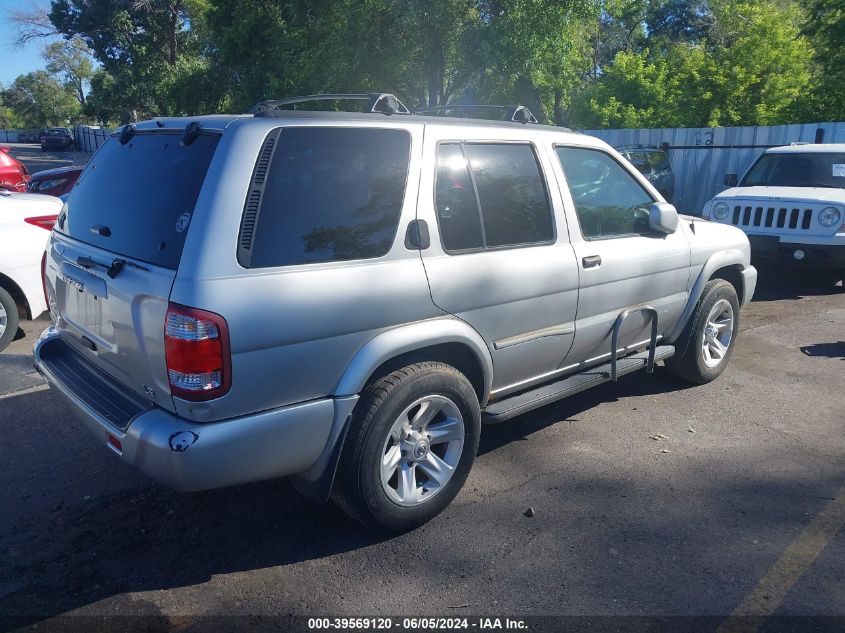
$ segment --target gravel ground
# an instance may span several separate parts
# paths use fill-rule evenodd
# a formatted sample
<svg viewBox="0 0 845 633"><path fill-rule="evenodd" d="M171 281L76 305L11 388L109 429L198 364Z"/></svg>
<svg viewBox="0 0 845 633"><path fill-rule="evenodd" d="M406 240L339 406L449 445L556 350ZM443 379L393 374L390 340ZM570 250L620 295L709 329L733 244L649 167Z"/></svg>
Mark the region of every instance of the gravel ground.
<svg viewBox="0 0 845 633"><path fill-rule="evenodd" d="M0 398L0 616L20 616L15 624L32 623L63 614L92 615L134 614L156 616L152 621L178 626L184 616L243 615L255 618L290 614L427 615L724 616L735 612L781 616L845 616L845 467L845 296L840 289L809 292L804 279L786 278L780 270L762 269L760 292L743 314L742 330L730 366L718 381L695 388L678 382L659 367L655 375L635 374L498 426L485 428L476 465L463 492L443 515L412 533L388 539L369 534L328 506L317 506L298 497L286 481L273 481L196 494L180 494L160 487L127 468L79 425L49 390L23 391ZM27 354L44 321L29 324L7 353Z"/></svg>

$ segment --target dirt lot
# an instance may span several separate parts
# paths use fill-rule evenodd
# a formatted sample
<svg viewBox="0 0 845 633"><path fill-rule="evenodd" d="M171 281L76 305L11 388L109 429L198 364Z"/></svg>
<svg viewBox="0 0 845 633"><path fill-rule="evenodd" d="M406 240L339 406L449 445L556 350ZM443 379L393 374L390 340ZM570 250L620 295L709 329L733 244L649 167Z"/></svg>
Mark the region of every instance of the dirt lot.
<svg viewBox="0 0 845 633"><path fill-rule="evenodd" d="M805 279L786 279L779 270L763 269L757 298L743 313L742 331L730 366L718 381L698 388L678 383L660 367L654 376L636 375L484 431L478 459L464 491L442 516L413 533L389 539L371 536L328 506L315 506L297 496L285 480L196 494L167 491L133 472L87 433L47 389L0 396L0 631L6 615L6 628L64 614L146 614L161 622L180 623L179 616L246 615L253 625L258 616L297 614L405 615L410 614L724 616L735 612L764 616L845 615L845 408L845 295L840 288L828 292L808 291ZM7 352L25 354L45 322L35 322Z"/></svg>

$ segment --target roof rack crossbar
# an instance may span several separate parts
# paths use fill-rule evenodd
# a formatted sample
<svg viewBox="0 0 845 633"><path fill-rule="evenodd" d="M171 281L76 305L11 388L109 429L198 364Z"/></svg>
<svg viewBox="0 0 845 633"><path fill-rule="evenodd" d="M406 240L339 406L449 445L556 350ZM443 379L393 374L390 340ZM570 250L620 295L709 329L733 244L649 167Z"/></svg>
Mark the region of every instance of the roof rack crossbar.
<svg viewBox="0 0 845 633"><path fill-rule="evenodd" d="M363 112L380 113L387 115L398 114L409 115L410 111L397 97L389 93L372 92L360 94L319 94L299 96L276 100L270 100L261 102L252 107L248 113L258 115L270 111L282 110L284 106L310 102L336 100L363 100L368 102L363 108Z"/></svg>
<svg viewBox="0 0 845 633"><path fill-rule="evenodd" d="M523 105L489 105L479 104L475 105L459 104L452 105L425 107L414 110L414 114L420 115L429 114L433 114L439 116L446 116L441 113L453 110L494 110L507 112L506 119L512 122L517 122L525 124L530 123L538 124L538 121L528 107Z"/></svg>

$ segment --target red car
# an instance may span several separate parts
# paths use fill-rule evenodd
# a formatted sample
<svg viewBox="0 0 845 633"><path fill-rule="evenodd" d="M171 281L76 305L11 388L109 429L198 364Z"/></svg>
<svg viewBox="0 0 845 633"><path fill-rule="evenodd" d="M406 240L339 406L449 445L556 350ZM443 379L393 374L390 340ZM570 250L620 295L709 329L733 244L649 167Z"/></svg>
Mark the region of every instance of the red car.
<svg viewBox="0 0 845 633"><path fill-rule="evenodd" d="M31 193L36 193L54 196L60 196L69 192L73 187L84 168L81 166L67 166L37 172L30 177L27 186L27 191Z"/></svg>
<svg viewBox="0 0 845 633"><path fill-rule="evenodd" d="M9 153L10 147L0 147L0 189L3 189L20 192L25 192L29 175L28 171L24 165Z"/></svg>

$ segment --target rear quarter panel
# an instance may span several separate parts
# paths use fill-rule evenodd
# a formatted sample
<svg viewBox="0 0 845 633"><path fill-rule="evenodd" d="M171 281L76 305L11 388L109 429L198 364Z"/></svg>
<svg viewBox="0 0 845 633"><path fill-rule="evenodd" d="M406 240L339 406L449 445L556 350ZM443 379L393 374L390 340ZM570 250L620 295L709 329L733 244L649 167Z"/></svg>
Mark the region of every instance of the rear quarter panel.
<svg viewBox="0 0 845 633"><path fill-rule="evenodd" d="M405 248L404 238L408 223L415 218L422 147L423 125L387 119L379 127L406 129L411 136L411 160L405 198L394 244L386 256L377 259L245 270L237 261L237 244L242 214L255 161L262 143L272 129L292 122L271 119L236 121L227 128L208 173L189 232L170 300L216 313L228 322L232 359L232 385L229 393L211 403L191 403L174 398L178 414L196 421L217 420L325 396L333 390L358 349L375 336L398 325L443 315L432 303L419 252ZM313 125L338 125L314 120L296 124ZM342 127L368 125L360 122L343 122Z"/></svg>

